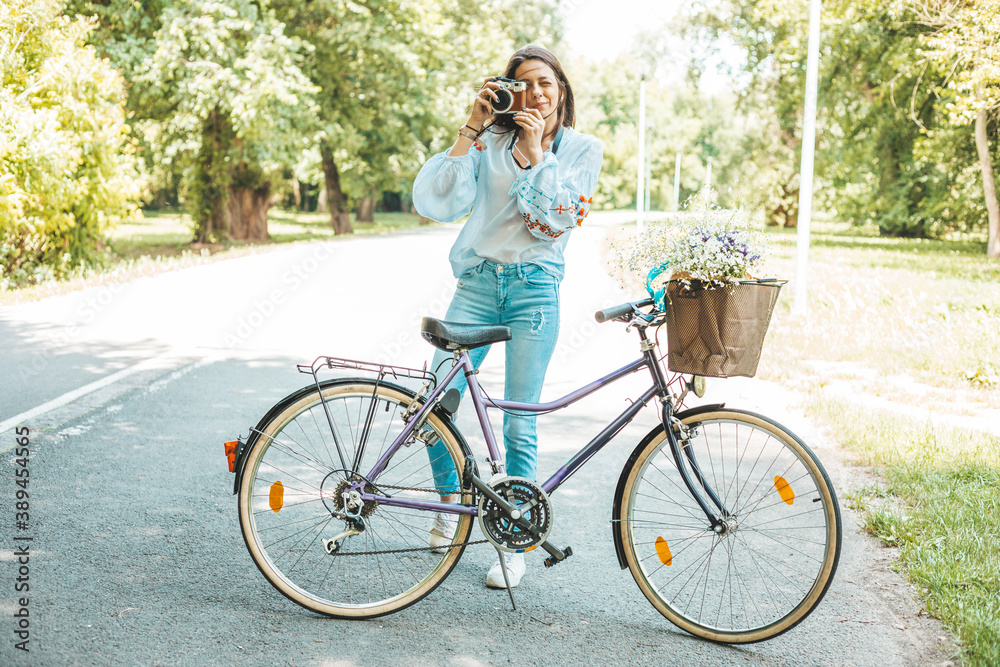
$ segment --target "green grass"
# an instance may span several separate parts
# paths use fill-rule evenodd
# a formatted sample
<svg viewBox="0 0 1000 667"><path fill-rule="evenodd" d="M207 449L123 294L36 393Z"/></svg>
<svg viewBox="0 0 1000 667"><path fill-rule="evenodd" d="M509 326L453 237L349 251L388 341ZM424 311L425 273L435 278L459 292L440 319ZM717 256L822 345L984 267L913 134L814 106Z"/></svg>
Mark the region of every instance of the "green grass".
<svg viewBox="0 0 1000 667"><path fill-rule="evenodd" d="M955 630L964 644L967 665L1000 665L1000 469L1000 438L957 429L923 424L880 411L867 410L860 416L856 404L816 397L809 411L835 427L837 438L882 472L885 482L853 494L852 503L864 515L867 529L880 539L900 549L900 564L920 592L928 611Z"/></svg>
<svg viewBox="0 0 1000 667"><path fill-rule="evenodd" d="M142 256L170 256L179 255L189 248L193 237L190 217L185 213L164 211L146 211L142 219L118 225L109 235L108 244L112 251L125 259L132 259Z"/></svg>

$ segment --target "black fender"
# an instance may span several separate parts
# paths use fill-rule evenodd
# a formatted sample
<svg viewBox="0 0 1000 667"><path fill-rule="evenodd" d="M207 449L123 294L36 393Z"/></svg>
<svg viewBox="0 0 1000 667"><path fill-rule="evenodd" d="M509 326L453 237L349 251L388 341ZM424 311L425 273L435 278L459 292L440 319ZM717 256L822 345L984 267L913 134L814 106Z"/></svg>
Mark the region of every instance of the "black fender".
<svg viewBox="0 0 1000 667"><path fill-rule="evenodd" d="M317 391L316 385L312 384L301 388L280 400L265 414L250 432L246 442L239 448L234 466L235 475L233 493L234 495L238 493L245 470L248 454L256 444L263 429L280 413L303 397ZM440 419L458 443L466 458L474 458L465 439L454 425L451 415L440 406L436 406L432 412ZM335 385L363 383L375 386L376 380L367 378L341 378L326 380L319 383L322 390ZM378 381L379 386L385 386L409 396L411 399L416 397L416 393L410 389L391 382Z"/></svg>
<svg viewBox="0 0 1000 667"><path fill-rule="evenodd" d="M650 442L664 432L664 427L662 423L650 431L640 442L629 457L622 469L614 496L612 512L612 528L614 545L620 568L624 570L627 566L618 520L623 501L624 489L628 475L633 465ZM724 403L699 406L679 412L673 415L680 420L703 413L714 411L725 407Z"/></svg>

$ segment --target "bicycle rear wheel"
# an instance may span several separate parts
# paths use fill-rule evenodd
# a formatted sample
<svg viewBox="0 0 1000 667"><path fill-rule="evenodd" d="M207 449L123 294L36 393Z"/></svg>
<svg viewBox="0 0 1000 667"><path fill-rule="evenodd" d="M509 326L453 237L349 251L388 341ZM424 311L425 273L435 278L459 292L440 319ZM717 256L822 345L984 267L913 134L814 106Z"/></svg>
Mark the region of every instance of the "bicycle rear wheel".
<svg viewBox="0 0 1000 667"><path fill-rule="evenodd" d="M334 514L344 508L341 492L351 475L342 464L335 443L339 443L348 467L366 475L403 429L402 415L415 397L407 388L361 378L322 383L323 401L315 388L306 388L284 399L257 428L257 438L249 452L239 490L239 514L242 533L252 558L269 582L294 602L319 613L342 618L369 618L398 611L422 599L446 578L461 557L473 523L472 515L459 515L452 545L439 554L429 549L428 538L434 515L429 511L367 503L361 512L366 529L358 535L344 536L336 553L327 553L322 541L343 534L351 525ZM380 491L396 497L439 501L426 444L413 438L399 448L374 483ZM435 448L462 480L465 458L459 436L445 420L432 413L426 425L443 445ZM471 503L471 493L465 492L461 502ZM455 489L439 490L461 493L461 483ZM333 423L332 433L323 400Z"/></svg>
<svg viewBox="0 0 1000 667"><path fill-rule="evenodd" d="M748 412L721 409L689 415L681 421L692 430L690 439L682 443L689 472L692 459L730 514L722 534L717 534L681 479L663 427L652 432L633 453L620 486L618 526L629 569L650 603L673 623L698 637L725 643L751 643L773 638L800 623L822 599L834 577L840 554L842 527L835 491L817 458L798 438L768 418Z"/></svg>

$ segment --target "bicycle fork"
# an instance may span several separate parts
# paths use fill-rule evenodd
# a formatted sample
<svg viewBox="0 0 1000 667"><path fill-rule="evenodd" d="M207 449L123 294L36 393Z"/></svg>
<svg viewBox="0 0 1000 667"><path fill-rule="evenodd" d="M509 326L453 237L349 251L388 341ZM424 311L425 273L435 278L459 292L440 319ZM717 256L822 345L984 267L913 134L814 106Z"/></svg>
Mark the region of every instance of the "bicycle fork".
<svg viewBox="0 0 1000 667"><path fill-rule="evenodd" d="M694 453L690 446L683 446L680 436L684 435L685 427L674 415L673 404L669 401L664 401L661 417L673 457L679 473L687 489L709 520L712 530L717 534L725 534L728 526L726 520L733 517L715 491L709 484L698 464ZM711 503L707 502L698 487L703 490Z"/></svg>

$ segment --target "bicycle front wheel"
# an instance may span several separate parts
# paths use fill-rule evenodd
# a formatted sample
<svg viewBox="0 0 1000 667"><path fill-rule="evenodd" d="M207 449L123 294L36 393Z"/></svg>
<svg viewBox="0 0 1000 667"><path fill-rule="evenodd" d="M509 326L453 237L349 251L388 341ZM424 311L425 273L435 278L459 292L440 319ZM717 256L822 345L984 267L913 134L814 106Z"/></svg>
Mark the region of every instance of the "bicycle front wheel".
<svg viewBox="0 0 1000 667"><path fill-rule="evenodd" d="M840 554L842 527L836 496L826 472L807 446L780 425L759 415L743 411L721 409L689 415L681 421L691 430L689 439L682 442L684 463L695 479L700 475L705 484L694 483L711 507L706 487L714 491L727 515L721 534L714 529L683 483L663 427L651 433L636 450L624 475L617 520L628 566L643 593L658 611L679 627L702 638L725 643L752 643L772 638L799 624L822 599L834 576Z"/></svg>
<svg viewBox="0 0 1000 667"><path fill-rule="evenodd" d="M403 387L361 378L322 383L322 393L306 388L286 398L257 426L256 441L248 454L239 489L239 513L242 532L252 558L269 582L292 601L319 613L342 618L368 618L399 611L425 597L445 579L460 558L474 521L472 515L459 515L451 545L431 551L428 540L434 516L431 512L367 502L360 512L365 530L352 535L352 524L335 516L343 511L343 490L356 473L367 474L404 427L402 416L415 397ZM433 448L413 437L395 453L368 491L421 500L439 500L439 493L460 493L466 455L451 424L432 413L422 431ZM442 459L444 470L454 472L459 482L452 490L436 487L430 462L432 456ZM323 542L337 538L338 548L331 554ZM471 503L471 492L463 493L462 503Z"/></svg>

